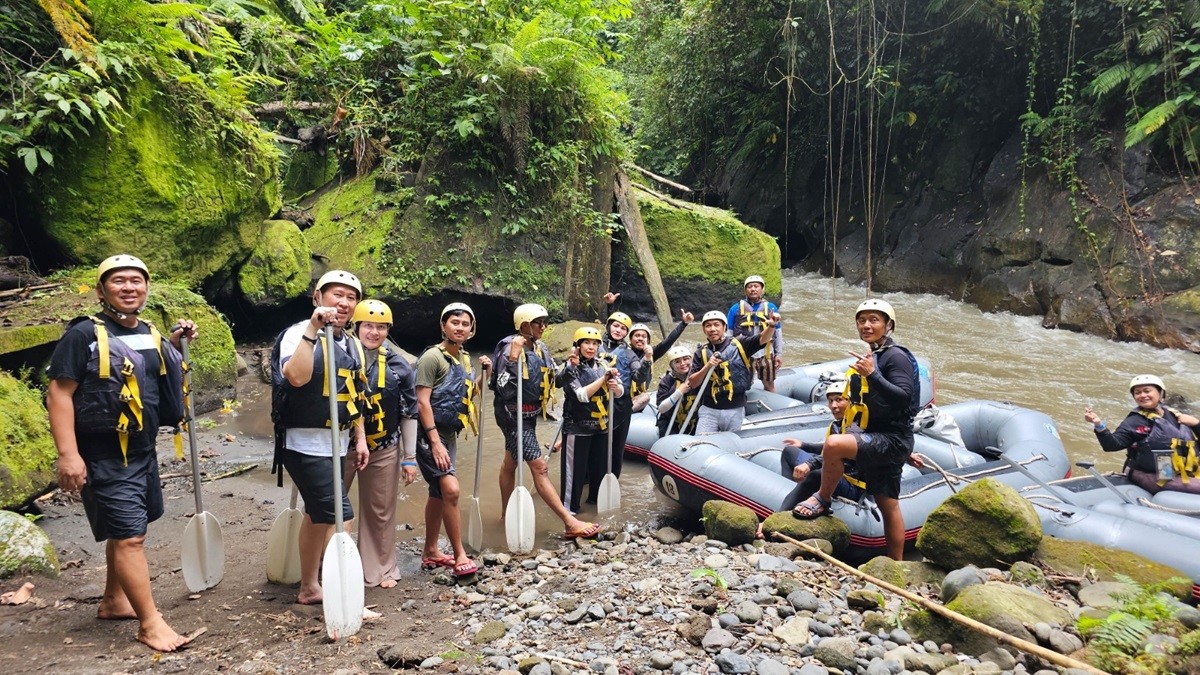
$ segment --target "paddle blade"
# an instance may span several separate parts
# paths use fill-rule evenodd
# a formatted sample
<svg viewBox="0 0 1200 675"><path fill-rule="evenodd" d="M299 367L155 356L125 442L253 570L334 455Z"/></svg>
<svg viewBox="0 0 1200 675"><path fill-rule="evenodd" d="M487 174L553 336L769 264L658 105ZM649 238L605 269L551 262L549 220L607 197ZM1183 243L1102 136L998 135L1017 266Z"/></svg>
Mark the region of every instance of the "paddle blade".
<svg viewBox="0 0 1200 675"><path fill-rule="evenodd" d="M275 520L270 531L268 543L267 575L269 582L285 585L294 585L300 582L299 530L303 519L302 513L297 508L289 508L282 512Z"/></svg>
<svg viewBox="0 0 1200 675"><path fill-rule="evenodd" d="M483 533L483 528L479 498L476 496L471 498L471 502L468 522L467 547L471 549L473 553L478 553L482 551Z"/></svg>
<svg viewBox="0 0 1200 675"><path fill-rule="evenodd" d="M182 549L182 569L186 586L191 592L195 593L214 587L222 580L224 572L224 551L221 525L213 513L203 512L193 516L185 528Z"/></svg>
<svg viewBox="0 0 1200 675"><path fill-rule="evenodd" d="M333 640L352 636L361 629L364 606L364 579L361 559L356 544L346 532L335 532L325 550L322 565L323 612L328 636Z"/></svg>
<svg viewBox="0 0 1200 675"><path fill-rule="evenodd" d="M614 474L610 473L605 475L602 481L597 501L597 512L603 513L619 509L621 504L621 496L619 480Z"/></svg>
<svg viewBox="0 0 1200 675"><path fill-rule="evenodd" d="M522 554L532 552L534 541L534 510L532 498L527 488L520 486L515 489L509 501L505 516L505 531L507 545L511 552Z"/></svg>

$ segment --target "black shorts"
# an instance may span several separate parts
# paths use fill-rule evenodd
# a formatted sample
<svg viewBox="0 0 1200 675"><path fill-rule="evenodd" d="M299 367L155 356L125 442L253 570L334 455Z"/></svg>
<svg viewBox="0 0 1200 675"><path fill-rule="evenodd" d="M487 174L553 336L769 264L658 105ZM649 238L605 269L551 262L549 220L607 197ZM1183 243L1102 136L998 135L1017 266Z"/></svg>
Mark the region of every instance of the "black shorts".
<svg viewBox="0 0 1200 675"><path fill-rule="evenodd" d="M128 465L122 457L85 460L87 475L81 494L86 514L96 542L112 539L126 539L145 536L149 523L158 519L165 513L156 453L152 450L128 455Z"/></svg>
<svg viewBox="0 0 1200 675"><path fill-rule="evenodd" d="M523 452L523 460L527 462L539 459L542 454L536 434L537 412L529 415L522 420ZM517 457L516 452L517 443L516 438L516 421L515 410L497 409L495 413L495 417L504 437L506 451L515 461Z"/></svg>
<svg viewBox="0 0 1200 675"><path fill-rule="evenodd" d="M304 511L314 524L335 524L335 509L332 458L309 455L286 449L281 454L281 461L304 501ZM346 490L339 487L342 502L343 520L353 520L354 514Z"/></svg>
<svg viewBox="0 0 1200 675"><path fill-rule="evenodd" d="M430 497L440 499L442 495L440 484L440 479L445 476L456 476L456 451L457 433L438 428L438 434L449 455L450 465L447 470L441 470L434 460L431 447L424 433L420 434L417 442L416 457L417 464L424 479L428 485L428 492Z"/></svg>
<svg viewBox="0 0 1200 675"><path fill-rule="evenodd" d="M856 459L858 478L866 483L866 493L872 495L899 498L901 472L913 448L913 438L911 434L852 431L857 440L858 448Z"/></svg>

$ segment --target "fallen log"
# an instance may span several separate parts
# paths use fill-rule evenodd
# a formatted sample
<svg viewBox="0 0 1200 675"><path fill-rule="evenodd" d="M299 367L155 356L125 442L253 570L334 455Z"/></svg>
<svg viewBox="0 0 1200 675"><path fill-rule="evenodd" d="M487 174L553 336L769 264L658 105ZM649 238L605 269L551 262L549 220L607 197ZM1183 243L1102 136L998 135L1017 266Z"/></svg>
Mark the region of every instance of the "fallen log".
<svg viewBox="0 0 1200 675"><path fill-rule="evenodd" d="M687 186L677 183L632 163L626 163L625 165L662 184L667 185L679 191L686 193L690 193L694 191Z"/></svg>

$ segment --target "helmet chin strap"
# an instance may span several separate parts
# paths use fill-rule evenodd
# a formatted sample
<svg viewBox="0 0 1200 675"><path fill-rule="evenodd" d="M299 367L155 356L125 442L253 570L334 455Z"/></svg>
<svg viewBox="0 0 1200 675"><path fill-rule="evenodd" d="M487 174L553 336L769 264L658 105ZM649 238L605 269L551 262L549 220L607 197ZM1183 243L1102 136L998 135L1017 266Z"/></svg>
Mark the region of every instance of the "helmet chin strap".
<svg viewBox="0 0 1200 675"><path fill-rule="evenodd" d="M137 316L145 309L146 303L144 302L136 309L129 312L123 312L119 310L106 300L108 299L102 295L99 301L103 309L110 312L115 315L118 320L124 320L130 317L130 315Z"/></svg>

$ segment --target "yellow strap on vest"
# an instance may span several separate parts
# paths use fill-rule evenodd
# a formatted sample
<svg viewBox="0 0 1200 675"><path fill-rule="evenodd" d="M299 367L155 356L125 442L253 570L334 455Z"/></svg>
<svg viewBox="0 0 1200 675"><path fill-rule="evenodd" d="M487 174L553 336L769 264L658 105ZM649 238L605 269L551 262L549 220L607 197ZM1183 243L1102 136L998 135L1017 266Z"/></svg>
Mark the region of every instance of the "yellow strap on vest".
<svg viewBox="0 0 1200 675"><path fill-rule="evenodd" d="M361 414L357 403L365 400L365 389L361 392L355 384L355 376L365 384L365 373L361 366L356 370L345 368L338 368L334 378L340 378L345 382L346 392L337 394L336 401L346 404L346 408L348 419L339 421L339 429L348 429ZM323 367L323 380L322 395L327 398L330 396L330 383L328 374ZM325 343L324 333L319 336L324 351L332 347ZM357 348L361 351L361 344L354 337L350 336ZM331 420L326 420L326 428L331 424Z"/></svg>
<svg viewBox="0 0 1200 675"><path fill-rule="evenodd" d="M1188 484L1190 477L1200 477L1200 461L1197 457L1196 450L1196 441L1192 440L1177 439L1172 439L1171 447L1172 451L1172 467L1183 483ZM1163 480L1158 482L1160 486L1168 482ZM1186 450L1182 454L1180 450Z"/></svg>
<svg viewBox="0 0 1200 675"><path fill-rule="evenodd" d="M459 414L459 419L465 429L469 428L473 434L478 435L478 422L479 412L474 403L474 399L477 393L477 384L471 376L472 371L469 354L460 348L460 358L458 359L449 354L445 347L439 344L438 347L446 359L453 363L458 362L463 366L465 374L466 392L463 401L466 408L465 412Z"/></svg>
<svg viewBox="0 0 1200 675"><path fill-rule="evenodd" d="M104 380L108 380L111 374L109 360L109 341L107 331L102 322L99 319L95 320L95 328L99 361L99 379Z"/></svg>
<svg viewBox="0 0 1200 675"><path fill-rule="evenodd" d="M137 425L132 428L135 432L143 429L143 411L139 385L137 381L133 362L125 357L121 372L126 379L119 396L121 401L127 404L129 413L122 411L119 416L116 428L118 435L123 458L127 466L127 454L131 421Z"/></svg>
<svg viewBox="0 0 1200 675"><path fill-rule="evenodd" d="M163 340L162 336L157 329L152 323L138 319L149 327L151 334L154 339L160 362L160 368L159 375L164 377L167 373L166 361L163 354L162 347Z"/></svg>
<svg viewBox="0 0 1200 675"><path fill-rule="evenodd" d="M734 396L733 385L728 363L727 361L722 361L719 365L715 366L712 372L713 376L710 380L710 393L715 403L723 391L729 401L732 401ZM712 357L711 350L707 347L702 349L703 360L706 364Z"/></svg>
<svg viewBox="0 0 1200 675"><path fill-rule="evenodd" d="M600 430L603 431L607 429L608 412L605 403L607 395L608 386L606 382L589 400L594 409L589 415L598 421Z"/></svg>
<svg viewBox="0 0 1200 675"><path fill-rule="evenodd" d="M867 378L860 375L855 369L851 368L846 371L845 376L848 383L847 394L850 403L845 413L843 423L844 427L855 425L864 430L868 429L869 415L869 410L864 401L864 397L870 391Z"/></svg>
<svg viewBox="0 0 1200 675"><path fill-rule="evenodd" d="M840 425L837 421L832 422L827 429L825 437L826 439L831 435L835 433L844 433L848 426L845 415ZM846 480L852 486L865 490L867 486L866 482L847 473L843 473L842 478Z"/></svg>

